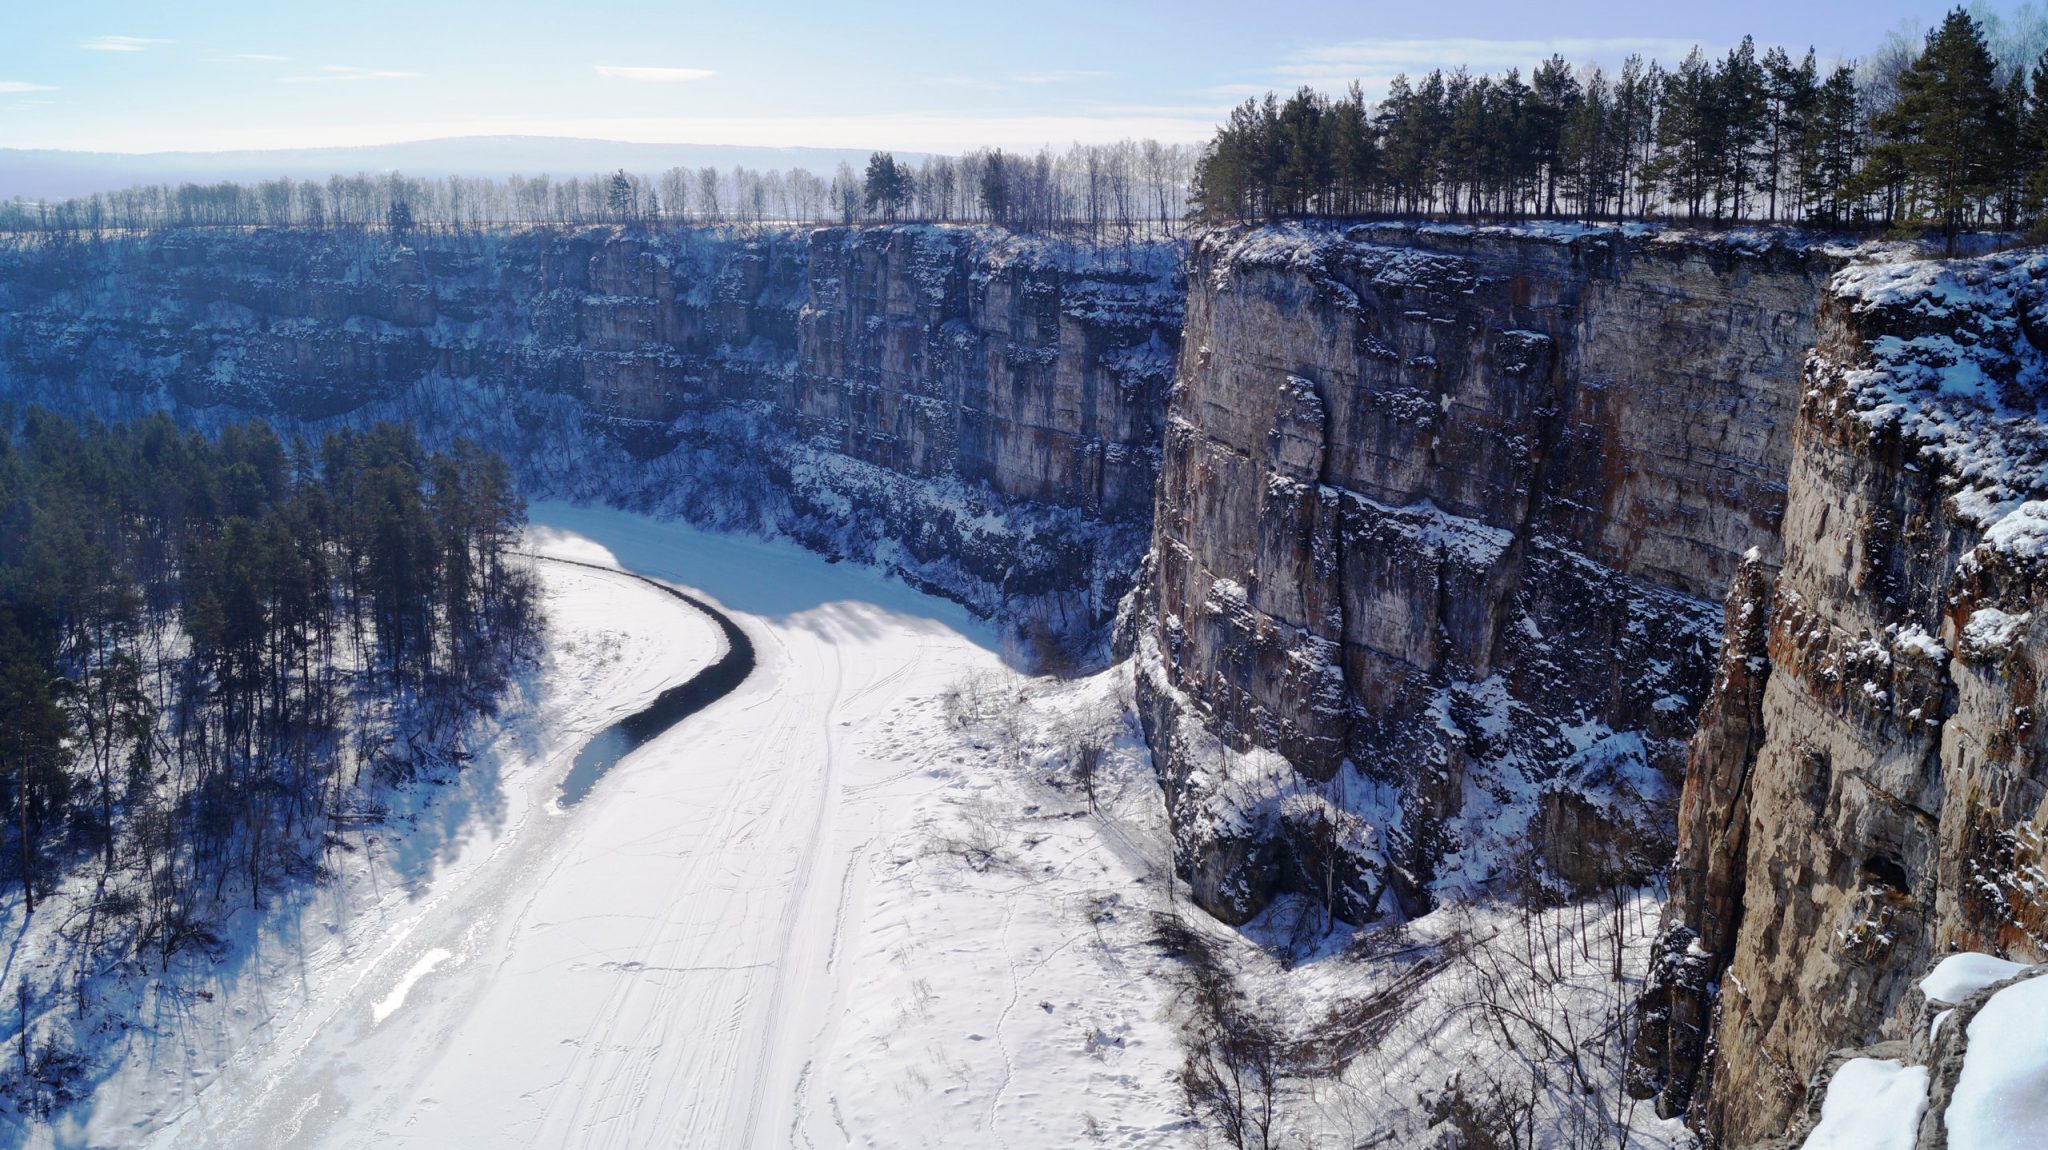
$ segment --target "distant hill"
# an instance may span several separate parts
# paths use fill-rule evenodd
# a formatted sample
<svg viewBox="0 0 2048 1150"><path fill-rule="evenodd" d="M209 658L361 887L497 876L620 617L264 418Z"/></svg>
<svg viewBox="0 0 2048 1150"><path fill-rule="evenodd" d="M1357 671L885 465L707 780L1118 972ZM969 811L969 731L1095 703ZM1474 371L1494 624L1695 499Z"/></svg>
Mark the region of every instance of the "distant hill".
<svg viewBox="0 0 2048 1150"><path fill-rule="evenodd" d="M828 177L841 162L865 166L868 150L846 149L638 143L577 138L529 136L480 136L436 139L372 146L206 152L109 153L57 150L0 149L0 198L58 199L150 183L249 181L287 177L316 180L337 173L400 171L409 176L463 176L501 178L516 174L565 177L622 169L649 175L675 166L788 170L801 167ZM897 158L921 162L926 153L898 153Z"/></svg>

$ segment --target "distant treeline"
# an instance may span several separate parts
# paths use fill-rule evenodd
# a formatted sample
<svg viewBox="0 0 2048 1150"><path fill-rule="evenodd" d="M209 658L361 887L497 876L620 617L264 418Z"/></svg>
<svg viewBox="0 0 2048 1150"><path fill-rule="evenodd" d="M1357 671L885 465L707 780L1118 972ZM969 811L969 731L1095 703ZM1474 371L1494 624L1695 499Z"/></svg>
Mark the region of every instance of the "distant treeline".
<svg viewBox="0 0 2048 1150"><path fill-rule="evenodd" d="M1631 56L1615 76L1552 56L1524 80L1516 69L1497 76L1435 71L1417 81L1397 76L1384 100L1370 104L1357 85L1335 100L1306 88L1283 100L1271 94L1235 109L1199 159L1193 197L1206 217L1248 219L1390 213L1506 218L1540 215L1584 218L1679 217L1689 221L1808 221L1825 226L1923 224L1951 234L1968 227L2013 227L2042 216L2048 190L2048 58L1999 61L1977 19L1957 8L1918 46L1895 43L1873 66L1820 69L1811 51L1798 60L1776 47L1760 54L1750 38L1717 61L1696 49L1672 69Z"/></svg>
<svg viewBox="0 0 2048 1150"><path fill-rule="evenodd" d="M28 913L69 874L81 875L83 901L65 900L83 995L89 959L145 953L157 959L210 939L221 912L317 873L336 826L374 813L359 781L398 777L458 754L464 729L496 701L535 628L530 574L510 562L525 512L501 459L463 441L446 453L427 453L403 425L332 433L317 445L283 441L264 423L231 426L213 439L156 416L118 426L74 423L40 409L0 414L0 828L0 881L22 894Z"/></svg>
<svg viewBox="0 0 2048 1150"><path fill-rule="evenodd" d="M334 176L323 182L281 179L256 183L149 185L57 202L0 201L0 232L52 232L79 235L179 227L425 228L478 230L507 224L684 223L854 223L876 220L995 222L1025 231L1132 232L1185 217L1196 152L1191 147L1130 140L1017 155L995 149L898 164L889 153L877 153L865 173L843 163L831 179L801 168L781 171L672 168L652 176L626 172L560 179L515 176L503 181L460 177L417 179L398 174ZM876 185L877 163L886 160L888 180Z"/></svg>

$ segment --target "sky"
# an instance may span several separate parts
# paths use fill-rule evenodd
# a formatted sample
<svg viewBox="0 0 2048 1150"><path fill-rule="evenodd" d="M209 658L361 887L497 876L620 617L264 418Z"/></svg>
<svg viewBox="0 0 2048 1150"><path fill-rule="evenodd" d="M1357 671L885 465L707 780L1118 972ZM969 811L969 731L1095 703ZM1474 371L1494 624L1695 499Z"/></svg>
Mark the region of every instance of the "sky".
<svg viewBox="0 0 2048 1150"><path fill-rule="evenodd" d="M0 147L139 152L364 145L465 135L559 135L648 142L875 148L942 152L1141 137L1196 143L1245 96L1307 84L1336 91L1355 78L1376 93L1394 73L1463 63L1484 71L1528 64L1551 53L1612 65L1631 51L1674 61L1695 43L1718 55L1750 33L1761 43L1816 48L1823 64L1864 54L1901 24L1924 28L1948 8L1947 0L1725 0L1716 4L1599 3L1592 0L1400 0L1015 0L997 5L976 0L637 2L613 0L346 0L305 3L0 0Z"/></svg>

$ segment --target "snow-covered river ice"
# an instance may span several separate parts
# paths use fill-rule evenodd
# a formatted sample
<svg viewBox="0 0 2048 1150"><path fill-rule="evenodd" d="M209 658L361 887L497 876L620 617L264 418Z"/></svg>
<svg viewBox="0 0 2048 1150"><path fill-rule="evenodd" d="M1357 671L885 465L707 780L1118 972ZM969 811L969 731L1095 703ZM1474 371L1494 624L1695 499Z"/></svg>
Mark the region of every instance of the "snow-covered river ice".
<svg viewBox="0 0 2048 1150"><path fill-rule="evenodd" d="M148 1031L57 1143L198 1146L1065 1146L1091 1132L1109 1146L1176 1145L1186 1138L1168 1077L1178 1060L1139 903L1148 888L1145 787L1128 787L1135 827L1104 836L1018 757L957 732L940 698L964 679L1015 692L987 628L953 605L784 545L710 534L614 511L544 504L533 509L533 550L567 562L539 562L550 620L546 654L527 701L457 782L411 797L388 826L363 833L333 882L251 928L242 961L170 1018L159 995ZM732 652L714 619L632 576L580 565L620 568L682 590L729 616L751 645L755 668L725 694L628 752L569 806L560 790L580 747ZM1073 706L1102 704L1107 687L1078 689Z"/></svg>

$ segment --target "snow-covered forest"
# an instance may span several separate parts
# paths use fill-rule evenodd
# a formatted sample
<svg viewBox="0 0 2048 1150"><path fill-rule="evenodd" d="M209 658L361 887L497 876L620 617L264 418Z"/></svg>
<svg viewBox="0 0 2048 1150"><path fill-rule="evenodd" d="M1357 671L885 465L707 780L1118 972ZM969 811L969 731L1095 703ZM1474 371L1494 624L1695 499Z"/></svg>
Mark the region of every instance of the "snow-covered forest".
<svg viewBox="0 0 2048 1150"><path fill-rule="evenodd" d="M37 1014L89 1014L107 972L138 964L164 969L181 952L218 948L235 906L258 907L323 875L338 827L379 817L372 782L387 783L458 768L469 728L495 708L536 637L530 577L511 557L525 514L502 461L465 443L448 454L423 452L409 429L390 424L287 445L263 422L232 425L215 439L179 428L162 415L123 425L77 424L44 409L7 410L0 433L0 725L5 871L23 925L49 921L64 950L35 986L25 969L16 977L19 1059L0 1078L10 1102L37 1113L71 1101L90 1059Z"/></svg>

